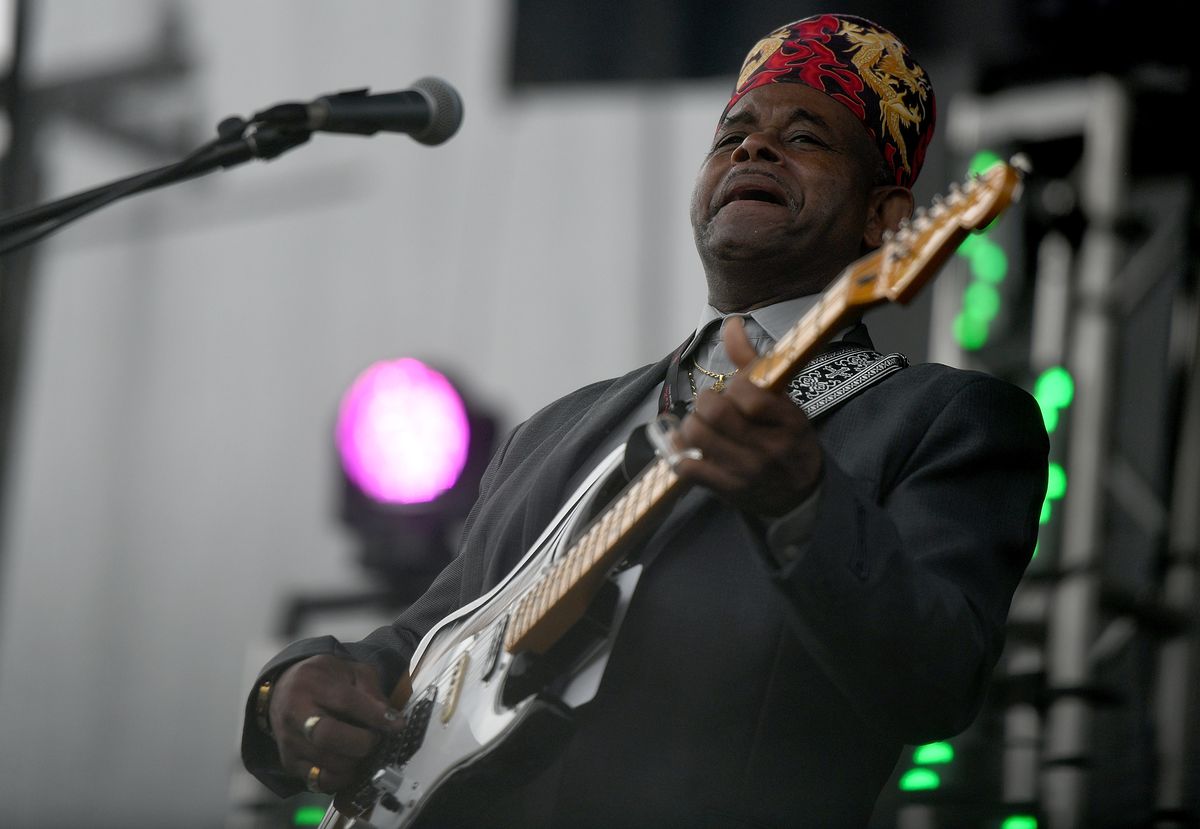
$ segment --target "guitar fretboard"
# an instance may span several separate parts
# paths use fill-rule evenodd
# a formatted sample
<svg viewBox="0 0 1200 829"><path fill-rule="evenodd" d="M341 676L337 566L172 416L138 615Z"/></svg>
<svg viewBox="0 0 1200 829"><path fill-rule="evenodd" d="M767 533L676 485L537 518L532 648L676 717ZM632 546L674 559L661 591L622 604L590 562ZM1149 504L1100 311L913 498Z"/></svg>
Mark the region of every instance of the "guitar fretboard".
<svg viewBox="0 0 1200 829"><path fill-rule="evenodd" d="M576 605L575 597L585 603L592 597L588 589L595 580L604 577L622 554L635 531L657 510L674 502L675 498L683 494L683 484L665 461L659 459L654 461L634 479L561 558L547 568L537 582L516 601L506 631L505 648L510 652L527 649L542 651L557 640L556 630L547 631L558 611L568 611Z"/></svg>

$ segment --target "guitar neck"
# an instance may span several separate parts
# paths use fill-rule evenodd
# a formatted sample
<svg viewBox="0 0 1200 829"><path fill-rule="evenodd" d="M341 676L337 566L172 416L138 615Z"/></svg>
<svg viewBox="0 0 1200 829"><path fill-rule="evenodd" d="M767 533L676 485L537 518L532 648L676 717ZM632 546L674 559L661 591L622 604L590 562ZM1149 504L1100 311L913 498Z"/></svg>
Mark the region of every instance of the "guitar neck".
<svg viewBox="0 0 1200 829"><path fill-rule="evenodd" d="M761 388L776 391L782 389L795 373L836 333L861 314L861 305L851 305L849 301L850 287L854 281L873 278L871 274L880 259L880 253L874 253L855 264L827 287L817 304L768 351L753 362L745 371L747 378Z"/></svg>
<svg viewBox="0 0 1200 829"><path fill-rule="evenodd" d="M664 460L656 459L640 473L598 517L564 555L546 570L535 584L515 602L505 634L505 649L512 653L527 650L541 654L557 641L584 613L600 582L627 552L642 528L653 522L686 492L686 486Z"/></svg>

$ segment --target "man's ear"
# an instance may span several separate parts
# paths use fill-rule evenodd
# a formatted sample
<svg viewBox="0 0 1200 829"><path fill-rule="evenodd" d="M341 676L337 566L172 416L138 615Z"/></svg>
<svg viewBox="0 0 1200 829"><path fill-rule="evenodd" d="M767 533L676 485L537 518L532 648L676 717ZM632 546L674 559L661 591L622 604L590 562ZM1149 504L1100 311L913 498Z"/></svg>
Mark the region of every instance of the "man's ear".
<svg viewBox="0 0 1200 829"><path fill-rule="evenodd" d="M884 231L897 229L901 220L907 218L912 214L914 203L912 192L907 188L895 185L888 185L874 188L869 198L867 221L864 231L863 243L866 248L874 250L882 245Z"/></svg>

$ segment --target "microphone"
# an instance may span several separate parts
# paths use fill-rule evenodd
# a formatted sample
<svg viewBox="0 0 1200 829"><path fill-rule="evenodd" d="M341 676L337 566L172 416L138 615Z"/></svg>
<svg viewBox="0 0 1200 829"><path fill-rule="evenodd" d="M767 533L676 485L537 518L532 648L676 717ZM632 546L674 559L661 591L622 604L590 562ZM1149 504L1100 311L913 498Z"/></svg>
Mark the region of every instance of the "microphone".
<svg viewBox="0 0 1200 829"><path fill-rule="evenodd" d="M307 104L290 103L277 105L254 115L253 121L272 125L284 129L371 135L379 131L407 133L418 142L429 145L441 144L455 134L463 119L463 104L457 92L447 81L434 77L426 77L415 82L409 90L371 95L365 88L320 97Z"/></svg>

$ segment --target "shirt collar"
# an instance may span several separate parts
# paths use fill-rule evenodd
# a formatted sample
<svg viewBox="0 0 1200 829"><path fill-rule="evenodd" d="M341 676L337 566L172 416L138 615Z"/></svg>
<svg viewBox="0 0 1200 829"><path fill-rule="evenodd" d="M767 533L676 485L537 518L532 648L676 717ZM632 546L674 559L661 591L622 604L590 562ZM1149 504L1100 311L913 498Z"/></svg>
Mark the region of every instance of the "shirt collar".
<svg viewBox="0 0 1200 829"><path fill-rule="evenodd" d="M786 300L756 309L748 313L734 312L725 314L707 303L703 306L696 330L697 335L716 320L722 320L729 316L751 316L776 343L822 298L819 293ZM702 343L702 338L695 335L681 356L681 360L686 358Z"/></svg>

